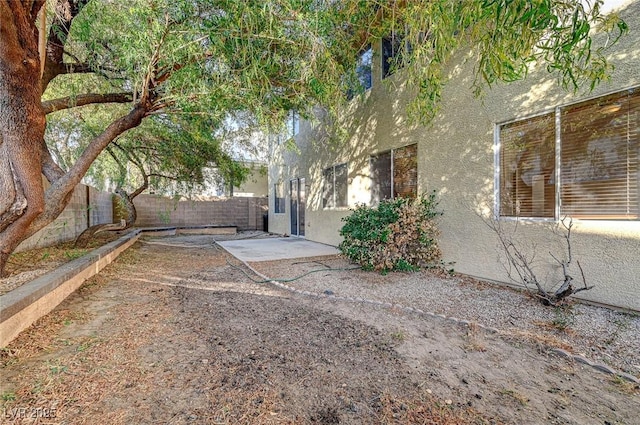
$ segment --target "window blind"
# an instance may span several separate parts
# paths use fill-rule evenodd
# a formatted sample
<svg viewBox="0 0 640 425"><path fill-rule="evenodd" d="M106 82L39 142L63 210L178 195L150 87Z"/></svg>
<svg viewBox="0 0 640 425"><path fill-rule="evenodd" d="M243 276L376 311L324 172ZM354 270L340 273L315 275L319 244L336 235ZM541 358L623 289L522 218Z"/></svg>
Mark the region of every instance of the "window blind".
<svg viewBox="0 0 640 425"><path fill-rule="evenodd" d="M334 193L334 168L330 167L323 171L323 208L335 208Z"/></svg>
<svg viewBox="0 0 640 425"><path fill-rule="evenodd" d="M337 165L335 167L334 182L334 188L335 206L339 208L348 206L348 168L346 162L345 164Z"/></svg>
<svg viewBox="0 0 640 425"><path fill-rule="evenodd" d="M394 197L404 197L415 198L417 195L417 144L413 144L393 151L393 159L394 163L393 172L393 189Z"/></svg>
<svg viewBox="0 0 640 425"><path fill-rule="evenodd" d="M499 130L500 146L500 216L521 217L554 217L555 209L555 117L552 113L502 125Z"/></svg>
<svg viewBox="0 0 640 425"><path fill-rule="evenodd" d="M639 214L639 200L638 191L640 175L638 166L640 145L639 138L640 92L636 89L561 108L561 214L581 218L637 219Z"/></svg>

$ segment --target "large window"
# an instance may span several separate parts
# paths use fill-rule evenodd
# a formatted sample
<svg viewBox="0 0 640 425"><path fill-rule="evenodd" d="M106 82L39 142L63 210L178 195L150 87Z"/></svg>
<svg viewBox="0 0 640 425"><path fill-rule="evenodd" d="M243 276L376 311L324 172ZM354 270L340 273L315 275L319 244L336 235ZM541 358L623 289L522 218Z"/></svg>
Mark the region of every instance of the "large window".
<svg viewBox="0 0 640 425"><path fill-rule="evenodd" d="M285 213L285 205L284 186L282 182L274 184L274 213Z"/></svg>
<svg viewBox="0 0 640 425"><path fill-rule="evenodd" d="M640 89L634 89L559 108L552 113L499 126L500 156L500 174L499 212L501 216L546 217L569 216L586 219L638 219L640 209L639 183L640 179Z"/></svg>
<svg viewBox="0 0 640 425"><path fill-rule="evenodd" d="M327 209L332 208L336 208L347 207L348 203L348 168L346 163L327 168L323 172L323 208Z"/></svg>
<svg viewBox="0 0 640 425"><path fill-rule="evenodd" d="M417 144L411 145L385 152L372 157L370 162L372 183L371 192L371 201L372 205L377 205L381 200L390 199L397 197L417 197Z"/></svg>

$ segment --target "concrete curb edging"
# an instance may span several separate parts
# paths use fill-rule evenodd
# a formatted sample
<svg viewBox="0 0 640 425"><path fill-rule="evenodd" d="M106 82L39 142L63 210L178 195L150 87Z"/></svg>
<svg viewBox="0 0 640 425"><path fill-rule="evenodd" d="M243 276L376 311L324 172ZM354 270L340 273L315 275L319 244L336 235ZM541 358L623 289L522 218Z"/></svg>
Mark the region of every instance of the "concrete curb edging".
<svg viewBox="0 0 640 425"><path fill-rule="evenodd" d="M472 326L491 334L501 334L500 330L493 327L489 327L479 323L453 317L449 317L443 314L437 314L430 312L426 312L417 308L362 298L356 298L339 296L332 293L315 293L308 291L298 289L291 286L275 280L257 271L246 262L234 256L239 261L246 267L266 281L277 287L290 292L305 296L357 303L374 305L385 309L402 311L406 313L412 313L426 317L435 318L465 327L471 328ZM565 350L557 348L551 348L550 353L563 358L583 364L597 371L611 375L614 375L632 383L640 384L640 379L630 374L616 370L605 364L591 361L583 356L577 354L573 354ZM234 255L222 246L217 244L223 249L232 256Z"/></svg>
<svg viewBox="0 0 640 425"><path fill-rule="evenodd" d="M151 236L161 237L162 236L191 235L195 234L204 235L220 235L237 234L237 225L193 225L191 226L167 226L143 227L137 228L142 232Z"/></svg>
<svg viewBox="0 0 640 425"><path fill-rule="evenodd" d="M0 297L0 348L6 347L21 332L30 326L37 320L51 311L57 306L69 295L79 288L85 280L93 276L113 261L125 250L138 240L141 230L134 230L114 241L94 250L83 256L67 263L62 266L16 288Z"/></svg>

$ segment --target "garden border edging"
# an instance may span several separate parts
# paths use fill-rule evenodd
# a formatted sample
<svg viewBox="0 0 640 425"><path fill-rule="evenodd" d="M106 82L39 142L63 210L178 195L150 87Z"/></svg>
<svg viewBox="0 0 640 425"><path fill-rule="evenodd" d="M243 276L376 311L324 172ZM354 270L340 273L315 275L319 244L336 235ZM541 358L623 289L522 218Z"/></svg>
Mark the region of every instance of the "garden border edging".
<svg viewBox="0 0 640 425"><path fill-rule="evenodd" d="M69 262L5 294L0 297L0 348L4 348L24 330L56 307L68 296L80 287L85 280L95 275L119 256L125 250L138 240L141 234L141 230L133 230L118 239L92 251L84 256Z"/></svg>

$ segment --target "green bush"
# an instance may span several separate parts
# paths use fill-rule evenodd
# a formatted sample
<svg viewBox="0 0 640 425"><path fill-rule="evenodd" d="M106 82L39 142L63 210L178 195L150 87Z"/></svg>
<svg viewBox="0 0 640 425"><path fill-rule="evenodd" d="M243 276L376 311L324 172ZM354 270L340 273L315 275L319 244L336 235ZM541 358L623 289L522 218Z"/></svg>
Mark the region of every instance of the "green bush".
<svg viewBox="0 0 640 425"><path fill-rule="evenodd" d="M438 230L434 219L443 213L436 211L437 203L435 192L427 196L421 196L415 199L401 198L383 201L375 208L359 204L348 217L343 218L344 224L340 231L343 240L338 248L345 256L365 269L385 272L393 270L404 271L414 271L424 267L434 266L440 264L441 254L437 241Z"/></svg>

